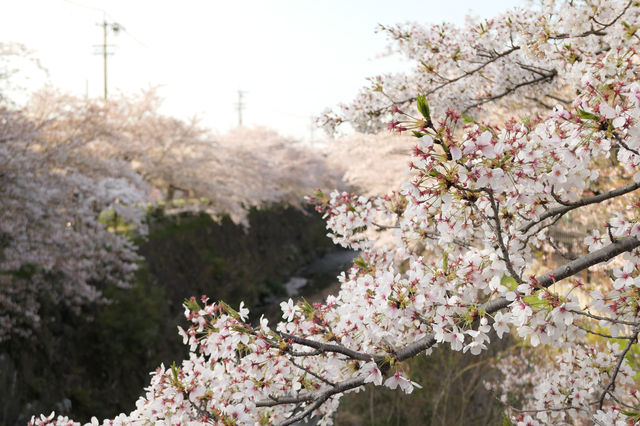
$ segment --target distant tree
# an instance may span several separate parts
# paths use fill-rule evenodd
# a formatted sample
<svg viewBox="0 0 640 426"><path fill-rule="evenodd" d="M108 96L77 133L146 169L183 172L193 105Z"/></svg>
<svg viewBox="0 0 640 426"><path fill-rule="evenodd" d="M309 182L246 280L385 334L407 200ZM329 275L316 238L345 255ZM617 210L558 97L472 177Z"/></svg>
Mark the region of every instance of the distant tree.
<svg viewBox="0 0 640 426"><path fill-rule="evenodd" d="M245 222L248 207L277 203L299 204L303 197L318 187L328 189L339 185L339 174L329 169L317 151L293 139L280 136L275 131L264 128L240 128L218 135L199 125L196 119L185 121L164 115L158 111L161 101L153 89L133 96L117 95L109 100L80 98L62 94L50 89L36 93L29 106L30 114L39 122L45 123L50 139L61 138L67 141L79 141L88 155L110 159L126 165L157 191L156 198L173 211L184 210L205 210L213 215L228 214L237 221ZM104 170L106 176L112 176L114 171ZM180 198L181 203L171 203Z"/></svg>
<svg viewBox="0 0 640 426"><path fill-rule="evenodd" d="M408 162L414 143L413 137L396 133L383 132L378 134L367 134L359 133L330 140L324 148L328 166L342 173L342 180L360 194L370 196L382 196L395 189L406 179Z"/></svg>
<svg viewBox="0 0 640 426"><path fill-rule="evenodd" d="M359 390L369 383L411 393L419 384L412 381L404 361L448 345L452 350L481 354L494 340L511 333L522 340L515 351L495 359L495 366L504 374L504 381L487 383L505 405L505 424L634 424L640 420L640 348L640 220L637 190L640 186L640 85L638 81L640 4L633 0L545 1L538 9L512 11L491 20L469 22L465 27L406 25L385 29L395 39L393 47L417 62L415 73L379 78L352 104L325 115L328 126L349 121L362 130L380 130L386 122L395 131L412 131L418 139L411 155L411 172L393 195L367 198L339 192L313 199L326 214L333 241L363 252L352 268L340 277L341 291L321 304L282 302L283 321L272 327L263 319L252 325L242 304L237 311L225 304L193 299L184 305L192 327L180 331L192 354L180 366L159 367L133 412L102 424L158 423L163 424L290 424L314 415L328 425L343 393ZM393 245L376 246L366 229L392 228L396 238ZM53 416L34 418L33 424L65 424L70 420Z"/></svg>
<svg viewBox="0 0 640 426"><path fill-rule="evenodd" d="M85 168L106 168L97 157L78 158L67 145L78 144L79 140L66 140L62 143L55 143L44 137L43 123L36 123L19 111L0 106L0 342L15 336L29 336L41 321L39 310L42 303L64 304L76 308L101 299L101 286L110 283L126 287L138 259L135 248L127 236L113 232L100 218L105 211L117 212L121 223L135 223L139 232L145 232L140 211L132 206L144 200L143 183L140 179L89 175L79 168L82 161Z"/></svg>

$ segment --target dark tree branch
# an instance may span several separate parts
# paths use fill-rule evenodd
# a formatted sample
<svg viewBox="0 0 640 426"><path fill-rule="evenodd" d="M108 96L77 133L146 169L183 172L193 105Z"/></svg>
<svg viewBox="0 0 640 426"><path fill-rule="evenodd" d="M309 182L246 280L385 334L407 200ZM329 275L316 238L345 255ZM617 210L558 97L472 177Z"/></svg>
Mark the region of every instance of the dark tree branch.
<svg viewBox="0 0 640 426"><path fill-rule="evenodd" d="M289 340L294 343L315 349L321 353L338 353L346 356L352 359L368 362L373 360L376 361L384 357L370 355L349 349L344 346L337 344L333 344L321 342L285 333L279 333L285 340ZM314 352L314 355L319 354Z"/></svg>
<svg viewBox="0 0 640 426"><path fill-rule="evenodd" d="M515 279L518 284L522 284L522 280L519 274L515 270L511 261L508 249L505 245L503 239L502 226L501 221L499 215L499 208L494 196L492 190L488 189L487 192L493 212L494 216L495 226L493 227L496 234L496 237L503 256L503 259L511 276Z"/></svg>
<svg viewBox="0 0 640 426"><path fill-rule="evenodd" d="M612 259L618 255L631 250L640 246L640 241L636 237L623 239L618 241L557 268L535 279L540 287L548 287L561 280L576 274L596 264ZM421 352L430 348L436 344L435 333L431 333L416 342L396 351L396 360L403 361L416 355ZM512 302L503 297L499 297L484 304L479 309L489 314L494 313L509 306Z"/></svg>
<svg viewBox="0 0 640 426"><path fill-rule="evenodd" d="M568 252L567 254L563 253L561 249L553 240L553 238L549 237L548 239L547 237L547 241L556 251L556 253L566 260L571 261L575 260L577 257L575 256L571 256Z"/></svg>
<svg viewBox="0 0 640 426"><path fill-rule="evenodd" d="M635 335L627 336L613 336L603 333L595 332L585 327L579 326L581 325L574 324L576 327L590 334L596 335L602 337L610 339L624 339L622 340L631 339L635 339Z"/></svg>
<svg viewBox="0 0 640 426"><path fill-rule="evenodd" d="M287 426L304 419L331 397L335 395L360 386L364 385L364 378L360 377L345 381L326 390L318 392L315 397L315 401L304 410L281 424L281 426Z"/></svg>
<svg viewBox="0 0 640 426"><path fill-rule="evenodd" d="M600 397L598 406L601 411L605 398L607 393L614 387L615 381L619 372L621 366L627 353L630 349L633 344L637 341L638 335L640 331L640 328L635 328L633 336L629 340L625 348L622 352L618 357L618 361L615 368L611 378L607 386L603 392Z"/></svg>
<svg viewBox="0 0 640 426"><path fill-rule="evenodd" d="M295 404L307 402L312 401L315 399L313 392L308 392L306 393L302 393L299 395L285 395L281 396L269 395L269 399L261 400L256 402L256 407L269 407L286 404Z"/></svg>
<svg viewBox="0 0 640 426"><path fill-rule="evenodd" d="M463 112L465 112L489 102L500 99L513 93L520 88L523 87L537 84L553 80L558 74L556 70L552 70L552 71L539 77L534 79L521 82L513 86L509 87L499 94L483 98L465 108Z"/></svg>
<svg viewBox="0 0 640 426"><path fill-rule="evenodd" d="M602 27L601 30L610 27L622 17L633 3L633 0L630 0L620 13L609 23L605 24L604 23L600 23L595 17L594 15L591 19L591 20Z"/></svg>
<svg viewBox="0 0 640 426"><path fill-rule="evenodd" d="M634 183L625 186L605 193L590 197L585 198L573 203L564 203L564 205L550 209L540 215L539 219L533 221L519 229L520 232L525 233L534 225L556 215L563 214L575 209L585 206L602 202L634 191L640 187L640 182Z"/></svg>
<svg viewBox="0 0 640 426"><path fill-rule="evenodd" d="M306 372L311 375L317 379L330 386L335 386L335 384L326 379L320 375L312 371L308 368L296 363L293 359L290 359L290 362L296 367Z"/></svg>
<svg viewBox="0 0 640 426"><path fill-rule="evenodd" d="M596 315L586 312L575 310L569 310L569 312L588 317L593 319L611 322L612 323L627 325L636 327L640 327L640 323L633 322L611 318Z"/></svg>
<svg viewBox="0 0 640 426"><path fill-rule="evenodd" d="M524 96L524 98L531 101L536 103L542 107L546 109L551 110L553 109L553 106L550 105L545 103L539 99L535 97L529 96Z"/></svg>
<svg viewBox="0 0 640 426"><path fill-rule="evenodd" d="M625 149L629 151L638 156L640 156L640 152L639 152L636 150L631 148L617 135L615 135L615 140L616 138L617 143Z"/></svg>
<svg viewBox="0 0 640 426"><path fill-rule="evenodd" d="M503 57L505 57L520 49L520 46L514 46L504 51L499 53L496 52L491 58L480 65L469 71L463 71L463 73L455 78L449 79L435 87L425 92L424 95L427 96L433 94L441 89L462 79L476 73L492 63ZM400 105L415 102L417 97L411 97L400 101L394 102L390 105L372 111L372 114L377 115L390 108L395 105Z"/></svg>
<svg viewBox="0 0 640 426"><path fill-rule="evenodd" d="M616 397L612 391L608 391L609 396L617 403L630 409L635 410L639 410L640 408L640 407L635 407L631 405L625 403L621 401Z"/></svg>
<svg viewBox="0 0 640 426"><path fill-rule="evenodd" d="M571 101L559 97L551 94L545 94L544 96L557 101L566 105L571 105Z"/></svg>

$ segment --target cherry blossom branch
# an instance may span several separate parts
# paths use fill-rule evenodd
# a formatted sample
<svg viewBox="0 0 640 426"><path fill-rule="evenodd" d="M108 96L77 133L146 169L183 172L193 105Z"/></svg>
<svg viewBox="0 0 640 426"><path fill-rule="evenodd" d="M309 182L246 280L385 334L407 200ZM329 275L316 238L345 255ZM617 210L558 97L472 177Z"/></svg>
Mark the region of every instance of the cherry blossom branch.
<svg viewBox="0 0 640 426"><path fill-rule="evenodd" d="M425 95L432 94L448 85L456 82L460 80L465 77L471 76L497 60L504 57L509 55L514 52L520 49L520 46L512 46L511 48L499 53L495 51L491 52L487 55L490 59L484 62L480 65L473 69L469 71L462 70L463 74L459 75L459 76L452 79L449 79L444 83L426 92ZM413 102L415 98L413 99L408 102Z"/></svg>
<svg viewBox="0 0 640 426"><path fill-rule="evenodd" d="M638 327L640 326L640 322L633 322L622 320L611 318L595 315L588 312L580 311L571 309L569 312L588 317L593 319L611 322L614 323Z"/></svg>
<svg viewBox="0 0 640 426"><path fill-rule="evenodd" d="M563 258L567 260L572 261L576 259L576 257L568 254L563 253L561 249L553 240L553 238L549 237L548 239L547 237L547 242L553 247L557 254L558 254Z"/></svg>
<svg viewBox="0 0 640 426"><path fill-rule="evenodd" d="M622 340L631 339L635 339L635 336L631 335L632 336L613 336L603 333L593 331L585 327L579 326L581 325L574 324L576 327L590 334L596 335L602 337L610 339L624 339Z"/></svg>
<svg viewBox="0 0 640 426"><path fill-rule="evenodd" d="M564 205L545 211L537 220L533 221L519 229L519 232L525 233L536 224L556 215L560 214L564 214L575 209L589 205L599 203L634 191L640 187L640 182L636 182L614 190L601 194L590 197L584 198L578 201L571 203L563 203Z"/></svg>
<svg viewBox="0 0 640 426"><path fill-rule="evenodd" d="M398 225L382 225L375 222L371 223L379 230L398 229L401 227ZM453 238L453 243L461 247L465 248L469 248L471 247L469 243L463 240L457 238ZM437 239L441 236L434 232L428 231L424 231L423 235L427 238L432 239Z"/></svg>
<svg viewBox="0 0 640 426"><path fill-rule="evenodd" d="M289 425L303 419L320 406L332 396L364 385L365 377L358 377L349 379L322 390L302 393L296 396L289 395L281 396L276 396L270 395L269 399L261 400L256 402L256 407L270 407L285 404L294 404L314 401L305 410L281 424L283 426Z"/></svg>
<svg viewBox="0 0 640 426"><path fill-rule="evenodd" d="M611 26L616 22L623 16L633 3L633 0L630 0L623 9L610 23L606 24L600 23L595 17L595 16L591 17L591 20L602 27L600 30L602 30Z"/></svg>
<svg viewBox="0 0 640 426"><path fill-rule="evenodd" d="M520 46L514 46L500 53L496 52L490 56L490 59L473 69L468 71L462 70L463 73L456 77L451 79L447 79L441 76L445 81L437 86L425 92L424 95L427 96L433 94L441 89L462 79L470 76L480 71L487 66L501 58L505 57L520 49ZM391 102L392 104L375 110L370 113L374 114L379 114L395 105L401 105L415 102L417 97L411 97L400 101Z"/></svg>
<svg viewBox="0 0 640 426"><path fill-rule="evenodd" d="M281 396L269 395L268 399L256 401L256 407L271 407L279 405L288 404L295 404L307 402L314 400L314 392L309 392L298 395L285 395Z"/></svg>
<svg viewBox="0 0 640 426"><path fill-rule="evenodd" d="M538 227L535 231L527 235L525 239L522 242L521 249L523 249L527 246L530 239L535 235L541 232L543 229L552 227L553 226L563 217L565 213L563 213L558 215L551 221ZM540 225L543 221L539 221L535 223ZM574 259L569 259L572 260L576 260Z"/></svg>
<svg viewBox="0 0 640 426"><path fill-rule="evenodd" d="M569 206L572 204L569 202L567 202L563 200L555 193L555 189L554 186L551 186L550 193L553 199L559 204L563 206Z"/></svg>
<svg viewBox="0 0 640 426"><path fill-rule="evenodd" d="M384 357L371 355L349 349L342 345L325 343L285 333L279 333L283 338L297 344L316 349L316 350L320 352L306 353L301 356L317 355L321 353L338 353L346 356L352 359L363 361L379 361L385 358Z"/></svg>
<svg viewBox="0 0 640 426"><path fill-rule="evenodd" d="M557 101L566 105L571 105L571 101L559 97L551 94L545 94L544 96Z"/></svg>
<svg viewBox="0 0 640 426"><path fill-rule="evenodd" d="M594 29L586 31L578 35L572 36L568 34L561 34L554 36L550 36L549 39L556 40L563 40L569 38L583 38L592 35L603 36L607 34L603 30L610 27L618 21L626 12L633 3L633 0L630 0L619 14L610 22L606 24L601 23L596 20L594 15L590 19L602 27L599 29Z"/></svg>
<svg viewBox="0 0 640 426"><path fill-rule="evenodd" d="M608 392L607 392L612 399L617 403L630 409L634 410L638 410L640 407L635 407L631 405L625 403L619 400L610 389Z"/></svg>
<svg viewBox="0 0 640 426"><path fill-rule="evenodd" d="M564 411L572 409L584 411L588 411L583 407L575 406L557 407L553 408L537 409L519 409L510 405L506 406L511 409L520 413L538 413L545 412Z"/></svg>
<svg viewBox="0 0 640 426"><path fill-rule="evenodd" d="M306 372L324 383L330 386L335 386L335 384L316 373L312 371L308 368L298 364L292 359L290 359L290 362L296 367Z"/></svg>
<svg viewBox="0 0 640 426"><path fill-rule="evenodd" d="M287 426L304 419L316 409L329 399L332 396L363 385L364 383L364 377L359 377L349 380L347 380L328 389L318 392L315 397L315 401L304 410L281 424L281 426Z"/></svg>
<svg viewBox="0 0 640 426"><path fill-rule="evenodd" d="M628 151L629 151L638 156L640 156L640 152L639 152L636 150L629 147L622 139L618 134L614 132L614 136L618 144Z"/></svg>
<svg viewBox="0 0 640 426"><path fill-rule="evenodd" d="M375 222L370 222L379 230L398 229L401 227L398 225L385 225L379 224Z"/></svg>
<svg viewBox="0 0 640 426"><path fill-rule="evenodd" d="M640 246L640 240L634 237L620 240L559 267L535 279L539 286L545 288L561 280L574 275L596 264L609 260L618 255L631 250ZM436 344L435 333L430 333L417 341L395 352L396 360L403 361L416 355L421 352L430 348ZM500 297L484 304L478 309L489 314L494 313L509 306L512 302L504 297Z"/></svg>
<svg viewBox="0 0 640 426"><path fill-rule="evenodd" d="M625 348L622 352L618 357L618 361L615 368L612 376L607 386L603 392L600 397L598 406L601 411L606 395L613 387L618 374L625 357L628 352L637 339L640 332L640 327L637 327L634 331L634 333L627 344Z"/></svg>
<svg viewBox="0 0 640 426"><path fill-rule="evenodd" d="M476 102L466 107L463 111L465 113L472 109L480 106L486 103L494 101L500 99L513 93L522 87L533 85L553 80L558 74L557 70L552 70L552 71L539 77L534 79L521 82L513 86L509 87L499 94L495 95L485 98L480 99Z"/></svg>
<svg viewBox="0 0 640 426"><path fill-rule="evenodd" d="M522 284L522 280L519 274L516 272L510 259L509 251L505 245L503 239L502 230L502 226L501 221L499 215L499 208L492 191L493 190L487 189L486 192L488 194L490 202L494 215L495 226L494 229L503 257L503 259L511 276L515 279L518 284Z"/></svg>
<svg viewBox="0 0 640 426"><path fill-rule="evenodd" d="M542 107L549 110L552 110L554 107L550 105L545 103L539 99L535 97L529 96L524 96L525 99L532 101L536 103Z"/></svg>
<svg viewBox="0 0 640 426"><path fill-rule="evenodd" d="M203 419L207 419L210 417L215 421L219 420L214 413L210 412L190 399L190 395L187 391L183 391L183 396L196 411L200 418L200 422ZM209 421L206 422L209 423Z"/></svg>

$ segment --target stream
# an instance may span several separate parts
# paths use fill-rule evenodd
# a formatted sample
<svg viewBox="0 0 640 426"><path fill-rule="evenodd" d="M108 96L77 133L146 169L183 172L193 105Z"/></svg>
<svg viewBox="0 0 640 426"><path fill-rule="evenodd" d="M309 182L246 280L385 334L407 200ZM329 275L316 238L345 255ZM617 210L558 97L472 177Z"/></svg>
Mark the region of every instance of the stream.
<svg viewBox="0 0 640 426"><path fill-rule="evenodd" d="M286 298L292 298L303 297L311 302L320 301L324 299L328 293L335 290L336 278L342 271L346 271L352 264L353 260L359 256L359 252L347 250L335 250L299 269L294 273L284 285L287 293ZM282 301L282 297L274 296L270 296L266 301L277 306Z"/></svg>

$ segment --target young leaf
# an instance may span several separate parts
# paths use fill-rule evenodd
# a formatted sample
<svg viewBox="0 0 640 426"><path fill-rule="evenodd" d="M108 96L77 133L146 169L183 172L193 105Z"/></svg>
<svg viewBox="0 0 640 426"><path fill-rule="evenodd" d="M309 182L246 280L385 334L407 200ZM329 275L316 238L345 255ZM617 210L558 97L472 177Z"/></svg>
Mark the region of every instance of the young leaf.
<svg viewBox="0 0 640 426"><path fill-rule="evenodd" d="M582 119L588 120L599 121L600 117L597 115L583 110L579 108L577 109L579 117Z"/></svg>
<svg viewBox="0 0 640 426"><path fill-rule="evenodd" d="M420 112L427 122L427 126L431 124L430 111L428 104L424 95L418 95L416 98L418 111Z"/></svg>

